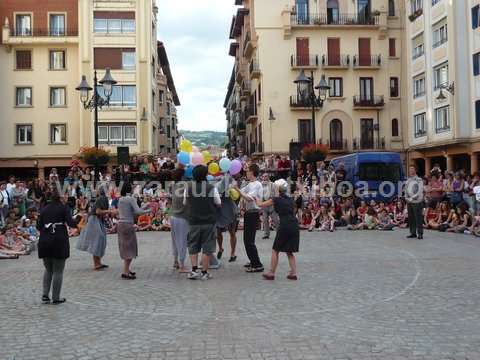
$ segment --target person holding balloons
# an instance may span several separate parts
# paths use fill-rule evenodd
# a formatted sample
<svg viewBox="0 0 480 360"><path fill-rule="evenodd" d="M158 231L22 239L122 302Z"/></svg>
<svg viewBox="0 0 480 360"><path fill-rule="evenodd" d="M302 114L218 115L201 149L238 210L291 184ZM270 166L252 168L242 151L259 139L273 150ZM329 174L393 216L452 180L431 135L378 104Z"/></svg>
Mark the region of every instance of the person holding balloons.
<svg viewBox="0 0 480 360"><path fill-rule="evenodd" d="M263 199L263 185L257 180L260 170L257 164L250 164L246 173L248 184L240 190L238 186L233 188L239 191L240 195L246 204L244 220L244 244L247 255L251 263L245 264L246 272L251 273L263 272L264 268L259 257L257 248L255 244L256 233L260 220L260 208L255 201Z"/></svg>

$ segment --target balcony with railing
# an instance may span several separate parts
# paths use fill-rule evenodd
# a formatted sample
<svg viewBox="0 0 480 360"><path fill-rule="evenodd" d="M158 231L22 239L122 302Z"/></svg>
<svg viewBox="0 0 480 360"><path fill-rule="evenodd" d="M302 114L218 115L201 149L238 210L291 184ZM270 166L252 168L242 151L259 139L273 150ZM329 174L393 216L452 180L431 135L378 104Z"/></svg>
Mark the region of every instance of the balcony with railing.
<svg viewBox="0 0 480 360"><path fill-rule="evenodd" d="M250 96L251 92L251 82L247 80L244 80L241 86L240 93L240 99L243 100L247 99Z"/></svg>
<svg viewBox="0 0 480 360"><path fill-rule="evenodd" d="M245 118L247 123L251 123L256 121L258 119L257 110L257 106L254 104L248 104L245 109Z"/></svg>
<svg viewBox="0 0 480 360"><path fill-rule="evenodd" d="M319 144L326 144L331 152L339 152L348 151L349 147L348 146L348 140L346 139L319 139Z"/></svg>
<svg viewBox="0 0 480 360"><path fill-rule="evenodd" d="M385 106L384 96L367 96L357 95L353 97L353 102L354 108L358 109L362 109L381 108Z"/></svg>
<svg viewBox="0 0 480 360"><path fill-rule="evenodd" d="M309 96L300 95L296 95L290 96L290 108L293 110L309 110L312 108L313 102L314 100L315 102L315 106L317 109L322 107L322 105L321 101L317 98L316 97L313 101L313 98Z"/></svg>
<svg viewBox="0 0 480 360"><path fill-rule="evenodd" d="M343 13L335 15L331 14L327 14L291 14L291 22L293 26L339 26L343 27L356 26L364 26L375 27L379 26L380 15L373 15L349 14Z"/></svg>
<svg viewBox="0 0 480 360"><path fill-rule="evenodd" d="M385 138L383 137L377 139L373 139L373 137L369 137L361 138L363 137L359 138L354 138L352 141L352 147L354 151L369 150L385 150L387 147Z"/></svg>
<svg viewBox="0 0 480 360"><path fill-rule="evenodd" d="M12 29L4 26L2 32L3 43L8 45L27 44L61 44L78 43L78 29L50 28L52 29L44 28L18 28Z"/></svg>
<svg viewBox="0 0 480 360"><path fill-rule="evenodd" d="M261 72L260 71L258 60L254 59L250 62L249 69L251 79L255 79L260 77Z"/></svg>
<svg viewBox="0 0 480 360"><path fill-rule="evenodd" d="M256 45L256 41L255 38L252 37L250 33L247 33L247 34L244 41L243 53L244 55L247 59L251 57L254 51Z"/></svg>
<svg viewBox="0 0 480 360"><path fill-rule="evenodd" d="M292 70L293 69L314 69L318 67L319 65L319 59L318 55L309 55L305 56L301 55L291 55L290 60Z"/></svg>
<svg viewBox="0 0 480 360"><path fill-rule="evenodd" d="M353 68L356 69L364 69L368 68L373 69L379 69L382 65L382 59L381 55L354 55L353 58Z"/></svg>
<svg viewBox="0 0 480 360"><path fill-rule="evenodd" d="M348 69L350 65L351 61L350 59L350 55L345 55L340 54L336 55L323 55L322 58L322 68L339 69Z"/></svg>

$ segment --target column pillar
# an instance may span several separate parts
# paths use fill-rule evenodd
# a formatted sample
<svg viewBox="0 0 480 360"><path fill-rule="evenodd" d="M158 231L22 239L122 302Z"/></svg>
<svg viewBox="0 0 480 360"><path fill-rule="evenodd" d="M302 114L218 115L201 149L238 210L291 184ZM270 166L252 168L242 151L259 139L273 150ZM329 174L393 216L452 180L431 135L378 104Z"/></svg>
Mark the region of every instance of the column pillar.
<svg viewBox="0 0 480 360"><path fill-rule="evenodd" d="M471 164L471 174L477 173L479 169L478 158L478 153L474 152L475 153L470 154Z"/></svg>
<svg viewBox="0 0 480 360"><path fill-rule="evenodd" d="M446 155L446 159L447 171L454 171L453 156L451 155Z"/></svg>
<svg viewBox="0 0 480 360"><path fill-rule="evenodd" d="M430 174L432 167L432 159L428 157L425 157L425 175L426 175Z"/></svg>

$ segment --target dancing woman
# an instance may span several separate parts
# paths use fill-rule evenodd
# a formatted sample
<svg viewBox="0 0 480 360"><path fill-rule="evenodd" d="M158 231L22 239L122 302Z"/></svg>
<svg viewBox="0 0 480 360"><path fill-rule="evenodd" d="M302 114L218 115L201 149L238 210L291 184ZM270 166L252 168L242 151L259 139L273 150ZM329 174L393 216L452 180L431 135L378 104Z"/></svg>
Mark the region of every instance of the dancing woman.
<svg viewBox="0 0 480 360"><path fill-rule="evenodd" d="M38 246L38 257L43 260L45 270L43 278L43 290L42 303L50 303L50 288L52 291L52 304L59 304L63 303L67 300L60 297L63 279L63 273L66 260L70 256L69 238L67 229L67 225L76 229L77 223L72 218L69 208L61 202L59 193L55 190L48 194L49 203L41 210L37 224L40 235Z"/></svg>
<svg viewBox="0 0 480 360"><path fill-rule="evenodd" d="M91 209L88 219L87 224L81 233L77 245L77 249L83 251L89 252L93 257L94 270L103 270L109 267L107 264L102 264L101 259L105 254L107 242L107 233L103 217L115 212L114 210L109 210L109 204L108 199L105 194L105 191L102 186L98 191L98 196L94 206Z"/></svg>
<svg viewBox="0 0 480 360"><path fill-rule="evenodd" d="M172 172L172 180L175 182L171 191L172 201L171 231L172 243L172 247L174 259L174 268L178 270L181 273L187 273L190 271L185 267L185 263L187 252L187 239L189 228L187 217L188 216L186 207L184 203L184 194L186 187L186 182L182 181L184 174L184 169L178 168Z"/></svg>
<svg viewBox="0 0 480 360"><path fill-rule="evenodd" d="M138 247L136 234L134 217L141 214L148 213L151 209L144 209L139 207L136 200L131 195L132 191L132 187L130 183L126 183L121 190L121 197L118 204L118 208L119 218L117 227L119 251L121 259L124 261L124 267L121 279L130 280L136 279L136 274L130 270L131 261L138 256Z"/></svg>
<svg viewBox="0 0 480 360"><path fill-rule="evenodd" d="M280 179L274 183L279 195L264 202L257 201L258 206L262 208L273 206L280 219L277 234L273 245L271 261L271 268L269 272L263 274L263 278L267 280L274 280L276 271L278 264L280 252L286 252L291 270L287 276L288 280L297 280L295 253L299 252L299 227L298 222L294 214L294 202L292 198L287 195L288 185L287 181Z"/></svg>

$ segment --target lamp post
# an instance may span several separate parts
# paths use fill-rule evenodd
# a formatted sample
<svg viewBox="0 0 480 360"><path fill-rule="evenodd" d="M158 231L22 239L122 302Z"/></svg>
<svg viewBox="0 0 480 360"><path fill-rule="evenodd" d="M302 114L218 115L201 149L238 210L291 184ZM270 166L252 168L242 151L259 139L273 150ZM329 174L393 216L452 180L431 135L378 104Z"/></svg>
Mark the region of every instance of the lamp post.
<svg viewBox="0 0 480 360"><path fill-rule="evenodd" d="M76 90L80 92L80 99L85 110L89 110L94 112L94 135L95 147L97 150L99 146L98 141L98 108L102 109L103 106L109 106L110 99L113 90L113 86L117 83L111 75L110 68L105 68L105 74L102 80L98 81L96 69L94 72L93 89L89 85L84 74L82 76L82 80ZM102 85L104 97L100 96L98 88L98 84ZM97 164L94 165L94 184L97 176ZM89 98L89 92L93 90L93 94L91 98Z"/></svg>
<svg viewBox="0 0 480 360"><path fill-rule="evenodd" d="M300 74L294 82L297 86L297 95L302 95L302 101L308 99L312 109L311 134L312 140L312 144L316 144L316 126L315 128L316 108L323 108L323 102L326 100L327 92L330 88L326 80L325 75L322 75L319 84L315 86L314 74L313 70L310 77L306 76L304 70L301 70ZM318 97L315 92L315 88L319 90Z"/></svg>

